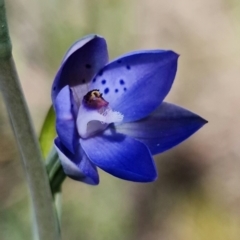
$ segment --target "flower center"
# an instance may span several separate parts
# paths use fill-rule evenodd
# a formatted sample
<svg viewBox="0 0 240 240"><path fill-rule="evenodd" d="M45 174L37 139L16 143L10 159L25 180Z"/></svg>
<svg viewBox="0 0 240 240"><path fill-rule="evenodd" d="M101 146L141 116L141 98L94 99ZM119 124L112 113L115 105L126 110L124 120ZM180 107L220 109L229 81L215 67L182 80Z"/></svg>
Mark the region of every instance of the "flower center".
<svg viewBox="0 0 240 240"><path fill-rule="evenodd" d="M95 89L90 91L84 96L78 112L77 121L77 127L79 135L83 138L87 138L97 133L98 132L105 130L110 123L118 123L122 121L123 119L123 115L119 112L113 111L109 105L109 103L103 98L101 93L99 92L100 91Z"/></svg>

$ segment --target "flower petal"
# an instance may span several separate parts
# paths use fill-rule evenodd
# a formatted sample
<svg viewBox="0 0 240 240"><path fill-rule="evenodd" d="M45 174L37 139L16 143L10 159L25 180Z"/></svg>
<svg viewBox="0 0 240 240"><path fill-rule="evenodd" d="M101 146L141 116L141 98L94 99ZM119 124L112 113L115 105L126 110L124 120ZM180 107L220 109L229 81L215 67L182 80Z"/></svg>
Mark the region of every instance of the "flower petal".
<svg viewBox="0 0 240 240"><path fill-rule="evenodd" d="M164 102L148 117L139 121L135 122L127 123L117 126L116 127L116 131L130 136L140 141L148 146L152 154L157 154L165 151L171 148L180 143L189 137L203 126L207 121L195 114L185 109L175 105L168 103Z"/></svg>
<svg viewBox="0 0 240 240"><path fill-rule="evenodd" d="M78 150L75 155L74 155L67 150L61 142L59 138L55 138L55 147L58 153L59 158L61 162L63 168L66 175L75 180L87 183L87 184L96 185L99 183L99 176L95 165L91 163L79 144Z"/></svg>
<svg viewBox="0 0 240 240"><path fill-rule="evenodd" d="M86 139L80 139L80 143L86 154L93 163L105 171L119 178L132 181L141 182L150 182L156 179L157 175L154 162L148 149L145 145L137 141L130 137L120 134L112 133L107 130L101 135L94 137Z"/></svg>
<svg viewBox="0 0 240 240"><path fill-rule="evenodd" d="M111 107L124 115L124 122L136 121L147 116L160 105L160 104L168 93L172 85L176 72L178 55L172 51L156 50L135 52L123 56L117 59L106 66L100 71L95 79L94 78L90 85L90 89L98 89L103 93L104 99L109 102Z"/></svg>
<svg viewBox="0 0 240 240"><path fill-rule="evenodd" d="M99 36L95 35L89 35L73 44L68 51L65 56L59 69L54 81L52 88L52 98L53 103L57 95L64 86L68 85L72 87L78 86L76 90L78 94L86 94L87 90L87 84L93 77L108 61L108 54L107 47L105 39Z"/></svg>
<svg viewBox="0 0 240 240"><path fill-rule="evenodd" d="M73 109L72 106L73 106L71 98L71 92L69 88L69 86L65 86L60 92L57 97L55 102L56 120L56 130L59 137L61 141L67 149L73 153L75 152L75 146L78 142L78 134L76 126L76 121L73 113Z"/></svg>

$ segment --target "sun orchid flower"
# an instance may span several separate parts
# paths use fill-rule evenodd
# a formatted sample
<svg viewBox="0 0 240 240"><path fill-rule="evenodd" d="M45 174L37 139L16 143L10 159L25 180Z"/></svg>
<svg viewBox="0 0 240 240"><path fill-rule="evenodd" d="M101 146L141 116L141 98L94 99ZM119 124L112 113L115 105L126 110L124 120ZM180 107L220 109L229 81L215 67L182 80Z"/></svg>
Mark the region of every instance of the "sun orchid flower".
<svg viewBox="0 0 240 240"><path fill-rule="evenodd" d="M65 173L73 179L94 185L99 183L98 167L115 176L122 179L139 182L151 182L157 178L157 172L152 156L165 151L180 143L202 127L206 122L203 118L185 109L163 101L170 90L176 74L178 54L169 50L151 50L131 52L109 62L106 41L102 37L95 35L89 35L73 44L65 55L52 86L52 100L56 115L56 128L58 136L55 140L55 146Z"/></svg>

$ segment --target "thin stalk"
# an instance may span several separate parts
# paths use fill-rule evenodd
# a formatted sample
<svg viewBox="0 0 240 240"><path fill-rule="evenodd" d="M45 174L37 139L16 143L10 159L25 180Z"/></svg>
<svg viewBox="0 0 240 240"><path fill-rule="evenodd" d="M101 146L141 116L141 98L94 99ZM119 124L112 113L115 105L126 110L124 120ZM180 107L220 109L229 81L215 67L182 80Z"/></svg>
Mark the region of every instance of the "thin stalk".
<svg viewBox="0 0 240 240"><path fill-rule="evenodd" d="M62 201L62 197L61 188L62 184L66 177L57 154L55 147L53 147L50 152L46 159L45 164L47 171L51 189L54 200L56 211L58 218L59 229L61 229L61 219L62 207L61 205Z"/></svg>
<svg viewBox="0 0 240 240"><path fill-rule="evenodd" d="M55 147L53 147L46 159L45 164L47 171L51 189L53 195L54 197L56 193L61 192L61 186L64 181L66 177L66 175L63 170L62 166L58 157Z"/></svg>
<svg viewBox="0 0 240 240"><path fill-rule="evenodd" d="M46 158L45 165L48 175L49 175L52 170L52 169L57 162L59 162L58 157L58 155L56 151L54 146L53 146L48 155Z"/></svg>
<svg viewBox="0 0 240 240"><path fill-rule="evenodd" d="M54 208L53 200L47 175L44 165L38 141L30 118L28 109L20 84L12 56L10 38L8 32L4 0L0 0L0 86L9 115L22 158L27 180L34 212L38 239L43 240L57 240L60 238L59 233L57 217Z"/></svg>
<svg viewBox="0 0 240 240"><path fill-rule="evenodd" d="M58 216L59 226L61 226L61 222L62 208L62 196L61 189L59 192L55 193L54 198L56 210Z"/></svg>

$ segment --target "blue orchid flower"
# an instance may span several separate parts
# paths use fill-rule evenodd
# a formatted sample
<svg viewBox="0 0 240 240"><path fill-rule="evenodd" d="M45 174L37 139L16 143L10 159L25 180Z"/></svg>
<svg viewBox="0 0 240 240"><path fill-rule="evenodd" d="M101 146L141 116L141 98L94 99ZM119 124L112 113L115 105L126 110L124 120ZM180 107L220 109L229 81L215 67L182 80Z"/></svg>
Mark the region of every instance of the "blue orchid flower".
<svg viewBox="0 0 240 240"><path fill-rule="evenodd" d="M165 151L180 143L202 127L206 122L203 118L185 109L163 101L170 90L176 74L178 54L169 50L153 50L132 52L122 56L108 63L108 54L106 42L102 37L95 35L89 35L73 44L66 54L59 69L52 86L52 100L56 115L56 128L58 136L55 140L55 146L65 173L73 179L94 185L99 184L99 178L97 167L121 179L139 182L151 182L157 178L157 172L152 156Z"/></svg>

